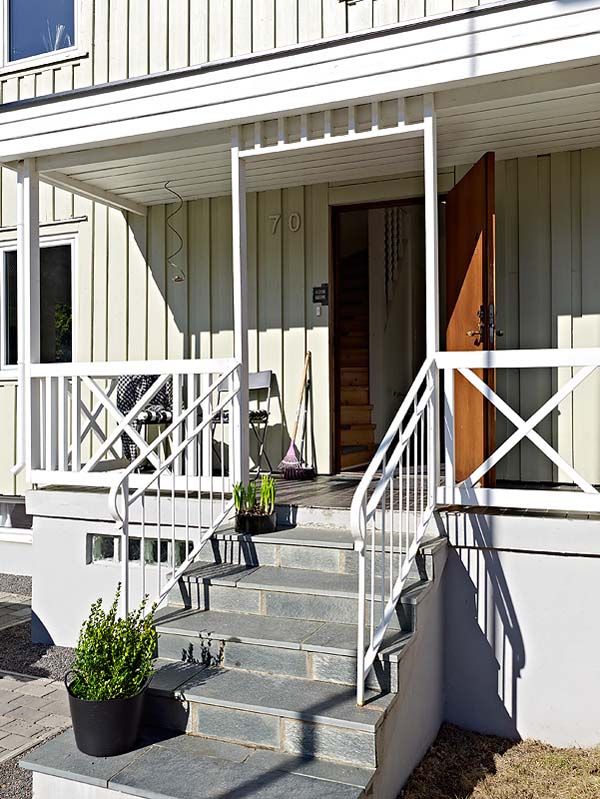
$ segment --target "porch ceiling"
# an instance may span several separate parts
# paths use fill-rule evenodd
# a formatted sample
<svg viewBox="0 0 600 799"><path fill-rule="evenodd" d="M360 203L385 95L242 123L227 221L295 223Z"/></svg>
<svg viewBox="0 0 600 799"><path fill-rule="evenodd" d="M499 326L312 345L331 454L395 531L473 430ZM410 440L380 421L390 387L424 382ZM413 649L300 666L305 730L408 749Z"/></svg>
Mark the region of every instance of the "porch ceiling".
<svg viewBox="0 0 600 799"><path fill-rule="evenodd" d="M498 159L591 147L600 145L600 68L596 67L598 82L566 87L540 93L526 92L519 96L496 98L489 84L479 87L478 93L442 92L436 95L438 126L438 161L440 167L472 163L486 151L494 150ZM154 151L136 153L130 146L120 154L118 147L83 152L85 164L77 164L77 153L73 153L73 163L58 170L62 175L133 202L148 205L172 202L173 198L164 187L167 180L186 199L225 195L231 192L229 130L212 131L210 139L198 146L185 146L174 136L171 150L167 139L156 143ZM338 144L301 151L280 152L249 159L247 166L247 188L252 191L322 182L349 182L422 170L423 143L421 138L393 137L389 139ZM42 168L50 178L58 173Z"/></svg>

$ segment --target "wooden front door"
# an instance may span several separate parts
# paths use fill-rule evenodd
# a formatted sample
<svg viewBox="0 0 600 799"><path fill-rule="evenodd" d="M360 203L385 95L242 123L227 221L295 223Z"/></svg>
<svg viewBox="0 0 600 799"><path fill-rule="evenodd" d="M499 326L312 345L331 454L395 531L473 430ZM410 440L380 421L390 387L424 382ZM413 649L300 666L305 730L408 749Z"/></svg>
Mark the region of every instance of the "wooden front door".
<svg viewBox="0 0 600 799"><path fill-rule="evenodd" d="M447 314L446 347L448 351L489 350L495 349L495 295L494 291L495 249L495 212L494 189L495 157L493 153L486 153L455 186L447 196L446 211L446 306ZM455 377L455 477L457 482L465 480L493 451L495 440L495 414L493 408L474 387L460 375ZM494 370L482 370L477 373L489 386L494 387ZM482 481L484 486L494 485L494 473L489 471Z"/></svg>

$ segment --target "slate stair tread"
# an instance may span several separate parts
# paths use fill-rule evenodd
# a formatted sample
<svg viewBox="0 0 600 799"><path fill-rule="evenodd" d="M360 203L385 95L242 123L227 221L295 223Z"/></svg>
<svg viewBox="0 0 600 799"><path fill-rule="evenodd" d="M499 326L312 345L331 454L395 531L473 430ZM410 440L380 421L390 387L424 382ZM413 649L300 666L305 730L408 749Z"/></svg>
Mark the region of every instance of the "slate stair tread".
<svg viewBox="0 0 600 799"><path fill-rule="evenodd" d="M351 656L356 656L356 625L329 622L309 621L212 610L181 610L166 607L155 614L158 633L194 637L218 641L228 641ZM381 652L382 659L396 660L412 638L412 634L392 629L386 635Z"/></svg>
<svg viewBox="0 0 600 799"><path fill-rule="evenodd" d="M225 796L243 796L249 799L277 799L290 794L298 799L360 799L373 774L373 770L312 758L297 757L207 738L149 731L148 739L141 741L138 749L129 754L111 758L93 758L79 752L75 745L73 731L69 730L28 754L20 763L25 769L149 799L197 799L200 790L204 799L221 799Z"/></svg>
<svg viewBox="0 0 600 799"><path fill-rule="evenodd" d="M163 696L168 694L186 701L326 724L338 727L373 732L382 720L395 695L368 691L366 704L363 708L356 705L356 691L355 687L322 682L312 681L307 691L307 679L277 676L233 669L193 666L183 667L168 661L158 661L155 681L149 690ZM178 685L173 685L173 678L177 674L180 681Z"/></svg>
<svg viewBox="0 0 600 799"><path fill-rule="evenodd" d="M265 533L253 536L236 533L233 528L226 528L215 534L216 540L250 541L261 544L276 544L308 546L347 549L354 549L354 540L351 532L348 528L337 527L298 526L280 529L272 533Z"/></svg>
<svg viewBox="0 0 600 799"><path fill-rule="evenodd" d="M187 570L186 576L211 585L221 585L247 589L356 598L358 594L357 575L273 566L253 566L222 564L209 564L195 563Z"/></svg>

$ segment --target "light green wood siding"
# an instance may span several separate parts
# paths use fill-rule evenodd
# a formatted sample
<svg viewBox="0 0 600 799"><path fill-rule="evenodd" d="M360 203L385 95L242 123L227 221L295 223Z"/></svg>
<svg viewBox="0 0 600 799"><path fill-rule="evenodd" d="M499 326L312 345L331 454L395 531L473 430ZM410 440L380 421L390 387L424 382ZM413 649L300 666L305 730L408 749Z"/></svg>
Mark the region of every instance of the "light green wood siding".
<svg viewBox="0 0 600 799"><path fill-rule="evenodd" d="M0 76L0 103L161 72L332 37L480 5L479 0L357 0L351 3L338 0L80 0L79 53L45 67L38 65L6 70Z"/></svg>
<svg viewBox="0 0 600 799"><path fill-rule="evenodd" d="M503 348L560 347L600 347L600 149L505 161L497 164L497 295L498 325L506 332L498 345ZM536 429L591 482L600 483L600 414L600 379L594 374L545 421ZM498 374L499 391L525 418L532 413L571 376L571 370L534 370ZM527 442L513 452L499 470L499 477L537 481L562 479L563 475ZM514 430L498 415L498 433L501 440Z"/></svg>

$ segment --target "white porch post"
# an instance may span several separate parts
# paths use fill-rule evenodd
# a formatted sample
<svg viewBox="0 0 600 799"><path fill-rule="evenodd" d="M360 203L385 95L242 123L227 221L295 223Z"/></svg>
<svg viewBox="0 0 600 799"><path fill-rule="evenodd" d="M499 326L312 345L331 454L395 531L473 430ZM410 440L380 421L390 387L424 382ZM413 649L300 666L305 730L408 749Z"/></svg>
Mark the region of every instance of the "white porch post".
<svg viewBox="0 0 600 799"><path fill-rule="evenodd" d="M20 389L20 439L23 450L21 458L26 468L26 478L30 481L31 469L39 468L40 446L40 421L39 392L33 389L31 378L31 364L40 362L40 260L39 237L39 178L34 158L19 162L17 186L17 266L18 320L18 365Z"/></svg>
<svg viewBox="0 0 600 799"><path fill-rule="evenodd" d="M232 227L233 251L234 342L235 356L240 361L240 391L235 407L232 431L235 454L232 474L234 481L247 482L249 471L249 447L248 342L248 299L247 276L247 235L246 212L246 163L239 155L240 147L240 129L234 128L232 132Z"/></svg>
<svg viewBox="0 0 600 799"><path fill-rule="evenodd" d="M425 202L426 300L426 357L434 356L439 350L439 283L438 214L437 155L437 135L435 109L433 95L429 94L423 97L424 129L424 168ZM436 500L440 476L439 374L435 366L431 378L434 382L434 390L432 408L432 417L429 421L429 450L428 454L429 476L429 502L433 504Z"/></svg>

